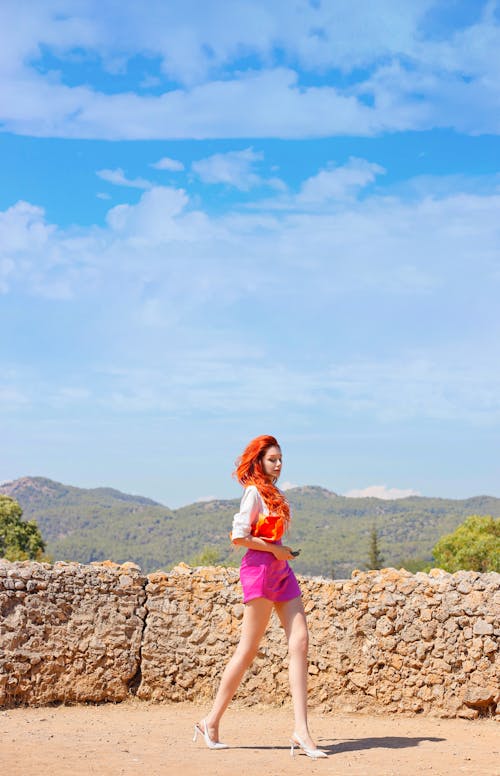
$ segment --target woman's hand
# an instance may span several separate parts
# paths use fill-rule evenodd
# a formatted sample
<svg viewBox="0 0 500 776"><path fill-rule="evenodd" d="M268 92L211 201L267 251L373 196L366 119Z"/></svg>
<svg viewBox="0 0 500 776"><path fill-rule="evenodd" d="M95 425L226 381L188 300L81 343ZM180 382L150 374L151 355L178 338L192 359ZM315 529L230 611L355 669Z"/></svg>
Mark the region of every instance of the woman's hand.
<svg viewBox="0 0 500 776"><path fill-rule="evenodd" d="M271 545L273 554L277 560L293 560L293 555L290 547L276 544Z"/></svg>

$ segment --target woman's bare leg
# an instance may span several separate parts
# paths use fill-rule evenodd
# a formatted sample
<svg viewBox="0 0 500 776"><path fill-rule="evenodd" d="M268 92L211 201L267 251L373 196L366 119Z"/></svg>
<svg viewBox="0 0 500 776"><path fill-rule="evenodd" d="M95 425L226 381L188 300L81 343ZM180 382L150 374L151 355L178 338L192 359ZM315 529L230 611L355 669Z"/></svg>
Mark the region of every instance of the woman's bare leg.
<svg viewBox="0 0 500 776"><path fill-rule="evenodd" d="M308 730L307 712L308 642L308 631L306 619L301 597L298 597L289 601L276 603L276 610L283 626L288 640L289 664L289 679L293 705L295 722L294 730L307 747L315 749L315 745Z"/></svg>
<svg viewBox="0 0 500 776"><path fill-rule="evenodd" d="M273 603L264 598L257 598L247 603L245 607L239 644L224 670L218 690L211 710L205 719L210 738L215 741L219 741L219 722L236 691L244 674L256 655L262 638L265 632L273 607Z"/></svg>

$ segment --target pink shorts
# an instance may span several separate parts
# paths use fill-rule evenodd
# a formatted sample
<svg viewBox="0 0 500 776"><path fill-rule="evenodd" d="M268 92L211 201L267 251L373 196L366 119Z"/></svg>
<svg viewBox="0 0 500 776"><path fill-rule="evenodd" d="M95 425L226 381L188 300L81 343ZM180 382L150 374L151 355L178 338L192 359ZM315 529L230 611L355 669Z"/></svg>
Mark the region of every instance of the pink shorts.
<svg viewBox="0 0 500 776"><path fill-rule="evenodd" d="M243 590L243 599L245 603L256 598L262 597L272 601L286 601L291 600L301 595L300 589L294 573L287 561L281 561L276 559L273 553L264 551L249 549L242 558L240 570L240 579Z"/></svg>

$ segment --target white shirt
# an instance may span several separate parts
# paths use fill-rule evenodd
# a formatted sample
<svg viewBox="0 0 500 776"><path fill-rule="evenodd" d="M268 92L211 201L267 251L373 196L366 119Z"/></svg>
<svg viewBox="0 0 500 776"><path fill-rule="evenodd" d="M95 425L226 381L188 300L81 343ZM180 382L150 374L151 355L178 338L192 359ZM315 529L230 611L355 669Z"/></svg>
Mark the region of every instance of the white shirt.
<svg viewBox="0 0 500 776"><path fill-rule="evenodd" d="M252 527L258 520L259 514L268 515L269 511L264 502L256 486L252 484L245 489L240 504L240 511L233 516L232 538L246 538L250 536Z"/></svg>

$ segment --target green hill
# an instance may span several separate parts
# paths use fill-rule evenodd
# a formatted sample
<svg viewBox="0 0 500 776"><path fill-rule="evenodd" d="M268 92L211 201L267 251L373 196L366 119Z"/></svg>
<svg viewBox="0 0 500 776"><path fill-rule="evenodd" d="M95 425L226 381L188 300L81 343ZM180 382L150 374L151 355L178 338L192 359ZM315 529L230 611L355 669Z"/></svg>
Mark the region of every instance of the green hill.
<svg viewBox="0 0 500 776"><path fill-rule="evenodd" d="M22 505L25 520L36 519L47 545L47 552L56 560L75 560L83 563L110 558L116 562L135 561L146 572L171 567L182 560L188 562L208 546L218 552L220 562L238 565L241 551L232 548L228 538L233 515L238 509L238 500L220 500L196 503L174 510L147 498L122 493L110 488L83 489L65 485L40 477L26 477L0 486L0 492L13 497ZM500 517L500 499L483 496L462 500L416 497L390 501L373 498L346 498L319 487L293 488L287 492L294 518L288 543L303 550L293 567L300 573L325 576L348 577L353 569L362 567L367 563L370 532L375 524L385 565L398 566L412 557L431 561L433 547L439 537L454 530L469 514L487 514Z"/></svg>

